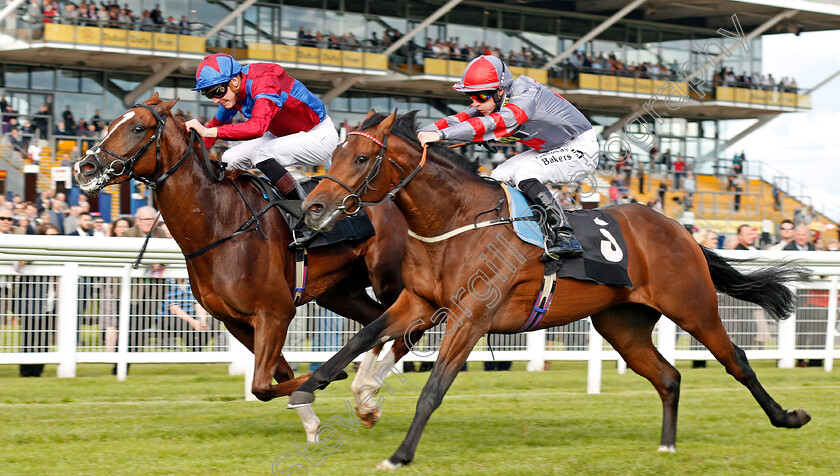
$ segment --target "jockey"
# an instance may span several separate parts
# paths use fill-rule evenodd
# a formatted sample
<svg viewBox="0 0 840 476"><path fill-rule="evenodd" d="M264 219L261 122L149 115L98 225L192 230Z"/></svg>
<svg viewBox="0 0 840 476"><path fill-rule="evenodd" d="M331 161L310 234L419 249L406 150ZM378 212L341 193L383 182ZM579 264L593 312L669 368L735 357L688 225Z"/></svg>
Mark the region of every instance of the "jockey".
<svg viewBox="0 0 840 476"><path fill-rule="evenodd" d="M338 143L338 134L321 100L277 64L255 63L243 67L230 55L218 53L205 58L197 68L195 89L219 106L214 118L205 126L195 118L186 122L186 130L194 130L203 138L208 149L219 139L243 141L224 152L221 159L232 168L246 170L257 167L285 196L296 190L296 181L285 168L294 165L316 166L327 162ZM249 119L243 123L231 124L238 111Z"/></svg>
<svg viewBox="0 0 840 476"><path fill-rule="evenodd" d="M514 156L498 166L491 174L493 178L517 187L546 212L546 218L555 235L554 240L547 243L543 260L577 256L583 252L563 211L557 204L544 182L580 182L597 167L599 148L597 138L589 121L567 100L526 76L520 76L515 80L503 61L494 56L486 55L470 61L461 78L452 88L466 94L473 102L467 110L440 120L419 130L418 138L422 144L446 139L470 141L497 141L507 143L518 141L532 149Z"/></svg>

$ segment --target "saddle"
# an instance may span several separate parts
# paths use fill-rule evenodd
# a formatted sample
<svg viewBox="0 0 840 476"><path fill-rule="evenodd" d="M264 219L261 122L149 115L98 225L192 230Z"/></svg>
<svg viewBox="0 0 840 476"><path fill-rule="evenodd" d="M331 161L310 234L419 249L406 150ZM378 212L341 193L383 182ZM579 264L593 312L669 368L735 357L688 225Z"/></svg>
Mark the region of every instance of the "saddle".
<svg viewBox="0 0 840 476"><path fill-rule="evenodd" d="M267 201L274 202L274 206L279 210L287 225L291 231L302 230L306 228L302 206L303 201L310 192L319 184L322 177L306 177L298 181L297 190L300 200L291 200L286 197L265 178L249 173L244 173L240 176L247 180L259 190ZM307 243L306 248L311 249L347 241L367 239L376 233L364 209L355 216L346 217L338 222L331 232L321 233Z"/></svg>

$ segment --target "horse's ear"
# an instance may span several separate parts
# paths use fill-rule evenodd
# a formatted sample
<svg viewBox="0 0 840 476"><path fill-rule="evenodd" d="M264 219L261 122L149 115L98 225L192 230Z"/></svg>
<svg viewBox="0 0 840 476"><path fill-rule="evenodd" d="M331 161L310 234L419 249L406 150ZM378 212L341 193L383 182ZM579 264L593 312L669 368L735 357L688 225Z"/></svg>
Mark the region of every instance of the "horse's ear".
<svg viewBox="0 0 840 476"><path fill-rule="evenodd" d="M388 133L392 127L395 121L397 113L397 109L395 111L381 122L377 128L377 131L383 134L383 135Z"/></svg>
<svg viewBox="0 0 840 476"><path fill-rule="evenodd" d="M366 115L360 123L360 125L363 124L376 113L374 109L371 109Z"/></svg>
<svg viewBox="0 0 840 476"><path fill-rule="evenodd" d="M173 106L178 102L179 98L177 98L171 101L165 101L160 104L160 106L163 112L165 112L170 111Z"/></svg>
<svg viewBox="0 0 840 476"><path fill-rule="evenodd" d="M154 92L151 97L144 102L144 103L148 104L149 103L154 103L159 101L160 100L159 95L157 92Z"/></svg>

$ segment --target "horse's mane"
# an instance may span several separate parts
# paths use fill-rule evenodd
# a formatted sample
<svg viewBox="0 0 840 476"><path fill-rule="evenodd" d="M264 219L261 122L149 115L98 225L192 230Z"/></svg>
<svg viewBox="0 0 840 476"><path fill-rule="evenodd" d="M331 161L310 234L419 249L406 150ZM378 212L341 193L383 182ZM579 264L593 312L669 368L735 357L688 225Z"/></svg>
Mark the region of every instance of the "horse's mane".
<svg viewBox="0 0 840 476"><path fill-rule="evenodd" d="M472 160L441 143L429 143L429 150L438 156L447 160L451 163L477 177L482 178L478 171L479 165L478 160ZM401 115L396 118L390 132L398 136L403 140L420 148L420 143L417 137L417 132L418 128L416 119L417 109ZM359 130L364 130L377 125L390 115L384 113L375 113L360 125Z"/></svg>

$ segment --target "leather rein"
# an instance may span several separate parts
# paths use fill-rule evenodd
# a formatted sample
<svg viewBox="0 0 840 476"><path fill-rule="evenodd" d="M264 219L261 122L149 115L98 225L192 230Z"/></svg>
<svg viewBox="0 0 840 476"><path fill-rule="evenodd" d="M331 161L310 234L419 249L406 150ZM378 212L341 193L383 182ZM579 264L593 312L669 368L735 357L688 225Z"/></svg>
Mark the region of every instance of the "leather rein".
<svg viewBox="0 0 840 476"><path fill-rule="evenodd" d="M151 180L134 173L134 167L137 161L143 157L153 142L156 143L155 167L152 176L160 169L161 157L161 139L168 115L162 115L152 107L146 104L136 104L130 108L142 107L149 111L157 121L155 132L143 146L133 155L128 159L99 145L97 148L117 159L109 164L107 169L103 166L97 153L90 153L98 160L101 171L112 178L125 175L132 179L139 181L154 189L181 167L189 156L198 135L195 130L190 130L190 139L186 152L178 161L157 179ZM273 199L259 211L255 211L245 197L236 181L232 181L237 191L245 203L251 215L247 221L231 234L191 253L185 255L185 259L192 259L208 251L241 234L254 231L260 231L264 238L268 239L260 224L258 218L264 214L282 199L278 197ZM215 183L221 183L225 178L224 174L227 163L210 159L208 152L205 147L201 147L203 155L203 162L207 176ZM149 233L136 261L135 268L139 264L149 239L153 233L154 227ZM120 164L119 172L113 165ZM214 173L217 167L219 170L218 174Z"/></svg>
<svg viewBox="0 0 840 476"><path fill-rule="evenodd" d="M399 170L400 175L404 175L405 170L391 158L386 157L388 135L387 132L381 141L371 134L361 131L350 131L348 135L358 135L370 139L380 147L379 153L372 163L365 178L355 190L336 177L326 174L323 178L332 180L349 192L336 209L349 216L355 216L365 207L377 205L387 200L393 200L396 194L410 182L420 171L425 164L427 155L428 145L424 143L421 161L417 167L407 175L380 200L373 202L362 201L361 196L368 191L378 191L371 184L376 178L380 172L383 159L387 159L391 164ZM349 211L352 206L355 210Z"/></svg>

